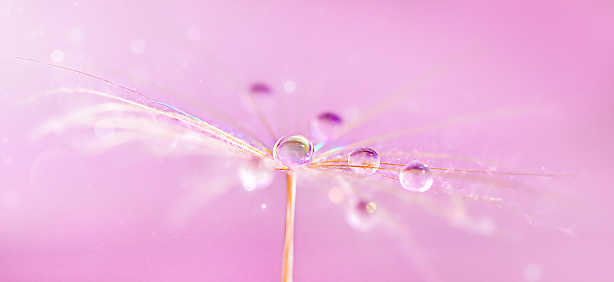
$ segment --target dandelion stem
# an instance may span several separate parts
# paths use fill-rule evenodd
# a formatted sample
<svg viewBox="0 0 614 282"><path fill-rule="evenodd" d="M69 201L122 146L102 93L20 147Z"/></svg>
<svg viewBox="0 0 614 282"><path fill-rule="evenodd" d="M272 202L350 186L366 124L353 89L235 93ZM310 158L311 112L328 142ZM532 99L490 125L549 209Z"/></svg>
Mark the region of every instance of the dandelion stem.
<svg viewBox="0 0 614 282"><path fill-rule="evenodd" d="M283 256L282 275L282 282L291 282L293 277L293 247L295 211L296 189L296 176L294 171L288 170L286 175L287 177L287 192L286 215Z"/></svg>

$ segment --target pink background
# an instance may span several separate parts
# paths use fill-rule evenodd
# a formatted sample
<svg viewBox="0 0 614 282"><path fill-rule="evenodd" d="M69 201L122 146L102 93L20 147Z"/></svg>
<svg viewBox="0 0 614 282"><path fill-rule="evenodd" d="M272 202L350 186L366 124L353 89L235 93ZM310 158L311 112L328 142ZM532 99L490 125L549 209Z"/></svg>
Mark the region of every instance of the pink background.
<svg viewBox="0 0 614 282"><path fill-rule="evenodd" d="M278 134L307 133L308 119L325 110L347 115L362 111L433 67L453 65L425 87L348 136L351 141L433 120L502 107L528 106L538 113L515 119L487 122L424 134L410 142L447 144L440 151L512 163L525 171L576 174L584 177L547 180L548 184L583 203L549 213L555 224L532 226L521 214L468 202L471 214L490 216L508 235L481 236L455 227L424 210L392 201L388 210L411 233L413 244L404 233L382 230L364 233L351 229L344 221L343 209L327 199L327 181L299 179L295 272L296 281L478 281L526 281L523 272L529 264L541 268L541 281L614 281L611 176L614 80L614 5L609 1L455 1L394 1L371 3L361 1L265 1L169 3L142 1L90 4L78 1L0 2L0 56L17 56L51 62L53 50L61 50L60 64L102 76L202 117L203 111L147 83L152 82L202 103L224 110L252 129L271 147L273 142L237 97L250 82L262 81L271 85L277 95L288 95L292 109L275 103L265 110L273 117L284 117L273 122ZM80 129L76 134L52 135L35 144L27 142L27 135L42 122L70 107L72 99L44 98L24 104L24 100L41 91L61 86L116 91L88 77L16 59L2 58L0 74L0 281L91 280L234 280L277 281L280 275L285 191L281 173L269 189L249 193L240 188L234 168L221 159L175 153L156 156L136 143L92 155L74 149L75 140L99 142L92 129ZM227 182L229 191L216 197L196 192L198 187L215 187ZM190 217L172 217L174 209L188 201L196 207ZM136 53L130 47L135 38L144 41L146 49ZM296 81L296 93L283 93L284 81ZM401 141L390 145L409 150L420 146ZM449 58L464 57L463 63L453 64ZM571 236L558 229L573 230ZM157 147L171 147L163 141Z"/></svg>

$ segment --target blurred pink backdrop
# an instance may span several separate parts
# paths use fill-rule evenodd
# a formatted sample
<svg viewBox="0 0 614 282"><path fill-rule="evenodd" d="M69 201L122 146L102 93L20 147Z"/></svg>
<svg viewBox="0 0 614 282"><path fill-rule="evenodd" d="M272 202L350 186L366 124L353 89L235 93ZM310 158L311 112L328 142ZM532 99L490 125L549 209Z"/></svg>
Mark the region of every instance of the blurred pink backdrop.
<svg viewBox="0 0 614 282"><path fill-rule="evenodd" d="M483 123L425 134L427 139L452 142L448 153L499 160L537 172L577 174L583 177L553 180L559 188L585 204L552 214L558 228L531 224L520 214L471 202L471 212L492 217L497 225L515 231L511 236L482 236L461 230L425 211L396 204L391 211L411 231L412 240L390 231L356 232L344 222L343 208L331 203L321 182L298 179L295 281L614 281L613 242L611 171L614 114L614 4L610 1L457 1L453 3L438 1L196 1L192 2L124 1L89 3L85 1L5 1L0 4L0 133L0 281L114 280L247 281L274 281L280 278L285 192L281 173L269 189L249 193L240 188L233 166L223 167L224 160L182 155L149 156L139 143L122 146L97 154L84 154L74 149L75 141L70 133L49 136L36 143L27 142L30 131L71 103L55 98L24 102L38 92L62 86L114 91L111 87L86 76L10 58L18 56L67 66L113 80L196 115L203 111L147 82L152 82L198 102L230 113L265 139L266 133L236 97L251 81L270 83L277 95L291 95L298 112L273 104L267 111L280 118L273 122L279 133L308 133L309 119L322 111L334 111L346 116L361 112L431 68L447 64L454 55L464 60L440 75L410 98L367 123L364 130L348 136L353 141L417 123L491 109L520 106L542 109L538 114L517 119ZM177 227L169 227L174 207L187 201L196 203L194 213ZM216 187L228 182L228 191L216 197L194 194L194 187ZM91 129L78 129L92 143L100 142ZM296 93L284 93L284 82L296 82Z"/></svg>

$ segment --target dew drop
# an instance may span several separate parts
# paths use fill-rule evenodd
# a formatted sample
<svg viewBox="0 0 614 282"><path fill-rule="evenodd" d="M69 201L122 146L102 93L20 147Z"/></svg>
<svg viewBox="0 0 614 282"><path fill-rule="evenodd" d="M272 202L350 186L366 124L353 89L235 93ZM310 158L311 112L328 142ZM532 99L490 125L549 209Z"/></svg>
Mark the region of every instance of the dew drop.
<svg viewBox="0 0 614 282"><path fill-rule="evenodd" d="M102 119L96 123L94 129L95 135L101 140L107 140L112 138L115 132L115 126L113 122L107 119Z"/></svg>
<svg viewBox="0 0 614 282"><path fill-rule="evenodd" d="M359 231L369 231L373 229L379 222L380 218L377 212L377 207L375 203L364 200L356 200L350 201L346 212L346 221L350 226Z"/></svg>
<svg viewBox="0 0 614 282"><path fill-rule="evenodd" d="M316 140L329 140L334 137L336 132L342 124L342 120L340 116L336 114L328 112L324 112L311 121L311 128L312 134Z"/></svg>
<svg viewBox="0 0 614 282"><path fill-rule="evenodd" d="M399 178L401 184L405 189L409 191L420 192L424 192L430 189L433 183L433 177L431 172L427 165L419 162L412 162L407 165L400 171Z"/></svg>
<svg viewBox="0 0 614 282"><path fill-rule="evenodd" d="M376 151L370 148L365 147L354 149L350 154L348 158L348 163L352 171L358 174L365 175L371 175L375 173L378 169L380 165L380 158Z"/></svg>
<svg viewBox="0 0 614 282"><path fill-rule="evenodd" d="M278 140L274 147L273 155L275 159L281 162L285 165L291 168L301 166L306 166L312 163L314 152L314 148L311 142L303 136L297 135L292 136L287 136Z"/></svg>
<svg viewBox="0 0 614 282"><path fill-rule="evenodd" d="M268 168L263 161L259 159L253 159L242 164L239 168L239 178L241 181L243 188L247 191L252 191L258 189L263 189L268 187L273 181L274 176L273 171L269 166Z"/></svg>

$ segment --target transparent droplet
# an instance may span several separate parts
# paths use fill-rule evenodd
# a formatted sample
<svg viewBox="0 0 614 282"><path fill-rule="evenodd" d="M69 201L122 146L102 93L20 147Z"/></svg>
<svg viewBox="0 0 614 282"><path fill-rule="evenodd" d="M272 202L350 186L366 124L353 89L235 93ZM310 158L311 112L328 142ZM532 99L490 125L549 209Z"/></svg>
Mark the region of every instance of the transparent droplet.
<svg viewBox="0 0 614 282"><path fill-rule="evenodd" d="M275 159L281 162L286 166L291 168L301 166L306 166L312 163L314 152L314 148L311 142L303 136L297 135L292 136L287 136L278 140L274 147L273 155Z"/></svg>
<svg viewBox="0 0 614 282"><path fill-rule="evenodd" d="M430 189L433 183L433 177L431 172L427 165L419 162L412 162L407 165L400 171L399 178L401 184L405 189L409 191L420 192L424 192Z"/></svg>
<svg viewBox="0 0 614 282"><path fill-rule="evenodd" d="M346 211L346 222L355 229L359 231L369 231L373 229L379 222L381 218L377 212L377 207L375 203L370 201L362 200L353 200L355 201L350 201Z"/></svg>
<svg viewBox="0 0 614 282"><path fill-rule="evenodd" d="M262 160L258 159L252 159L242 164L239 168L239 178L241 181L243 188L247 191L252 191L258 189L262 189L266 188L272 184L274 176L272 168L267 166Z"/></svg>
<svg viewBox="0 0 614 282"><path fill-rule="evenodd" d="M312 134L316 140L328 140L334 137L336 132L342 124L342 120L340 116L336 114L328 112L324 112L311 121L311 128Z"/></svg>
<svg viewBox="0 0 614 282"><path fill-rule="evenodd" d="M370 148L365 147L354 149L350 154L348 158L348 163L352 171L358 174L366 175L370 175L375 173L378 169L380 165L380 158L376 151Z"/></svg>
<svg viewBox="0 0 614 282"><path fill-rule="evenodd" d="M94 127L94 131L96 136L101 140L107 140L112 138L115 133L115 127L114 123L110 120L106 119L102 119L96 123Z"/></svg>

